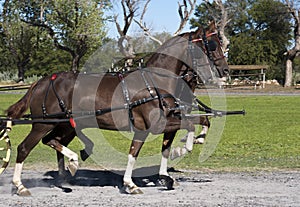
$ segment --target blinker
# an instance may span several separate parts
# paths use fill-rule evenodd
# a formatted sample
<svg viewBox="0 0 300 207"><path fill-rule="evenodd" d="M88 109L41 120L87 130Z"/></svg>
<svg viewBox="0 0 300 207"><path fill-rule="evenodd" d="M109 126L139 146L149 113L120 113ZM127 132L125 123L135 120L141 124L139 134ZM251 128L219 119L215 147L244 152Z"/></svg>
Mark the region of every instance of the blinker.
<svg viewBox="0 0 300 207"><path fill-rule="evenodd" d="M209 40L208 43L208 47L209 51L215 51L217 48L217 43L213 40Z"/></svg>

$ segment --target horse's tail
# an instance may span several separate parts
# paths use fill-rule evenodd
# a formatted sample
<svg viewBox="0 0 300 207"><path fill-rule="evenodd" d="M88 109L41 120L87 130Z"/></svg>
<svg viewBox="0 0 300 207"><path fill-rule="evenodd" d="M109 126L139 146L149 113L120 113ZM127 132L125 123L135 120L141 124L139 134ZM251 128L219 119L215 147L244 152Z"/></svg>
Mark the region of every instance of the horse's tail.
<svg viewBox="0 0 300 207"><path fill-rule="evenodd" d="M37 82L36 82L31 85L31 86L28 90L26 94L17 102L9 107L6 111L7 117L14 119L17 119L22 117L26 111L28 109L31 97L33 93L33 90L37 84Z"/></svg>

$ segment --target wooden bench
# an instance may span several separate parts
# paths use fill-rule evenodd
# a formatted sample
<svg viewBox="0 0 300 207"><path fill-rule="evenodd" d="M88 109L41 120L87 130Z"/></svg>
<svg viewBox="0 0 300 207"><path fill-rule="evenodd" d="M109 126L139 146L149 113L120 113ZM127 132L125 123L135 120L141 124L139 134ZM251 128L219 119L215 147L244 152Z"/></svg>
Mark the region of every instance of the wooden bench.
<svg viewBox="0 0 300 207"><path fill-rule="evenodd" d="M270 67L267 65L229 65L230 73L230 77L247 77L256 76L260 79L262 80L262 88L265 88L266 76L266 70ZM251 71L251 73L247 74L242 74L232 75L233 71Z"/></svg>

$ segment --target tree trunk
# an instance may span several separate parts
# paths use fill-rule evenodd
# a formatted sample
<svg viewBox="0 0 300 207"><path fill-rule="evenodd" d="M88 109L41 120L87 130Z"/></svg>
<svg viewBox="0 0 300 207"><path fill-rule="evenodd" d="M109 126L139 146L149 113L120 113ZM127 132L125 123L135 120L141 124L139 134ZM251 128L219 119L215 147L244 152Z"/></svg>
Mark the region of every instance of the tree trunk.
<svg viewBox="0 0 300 207"><path fill-rule="evenodd" d="M292 84L292 73L293 67L292 69L293 63L293 59L294 61L295 57L299 56L300 52L300 8L296 9L296 7L292 7L297 4L293 4L298 0L291 0L293 1L286 0L286 4L288 9L288 11L292 16L295 22L294 25L294 35L295 45L292 49L287 51L286 56L287 54L286 68L285 87L290 87Z"/></svg>
<svg viewBox="0 0 300 207"><path fill-rule="evenodd" d="M71 57L73 57L72 62L71 70L74 72L79 71L79 64L81 57L80 56L75 54L75 55Z"/></svg>
<svg viewBox="0 0 300 207"><path fill-rule="evenodd" d="M19 60L21 59L17 56L15 57L18 61L17 60L18 76L18 81L17 81L18 83L23 82L24 82L25 76L26 66L29 64L30 60L29 56L23 58L23 60ZM15 52L13 55L17 55Z"/></svg>
<svg viewBox="0 0 300 207"><path fill-rule="evenodd" d="M285 82L284 87L291 87L292 85L292 78L293 66L293 62L292 60L288 58L286 62L286 67Z"/></svg>
<svg viewBox="0 0 300 207"><path fill-rule="evenodd" d="M25 70L25 66L24 68L23 64L17 64L18 70L18 78L17 82L19 83L23 83L24 82Z"/></svg>

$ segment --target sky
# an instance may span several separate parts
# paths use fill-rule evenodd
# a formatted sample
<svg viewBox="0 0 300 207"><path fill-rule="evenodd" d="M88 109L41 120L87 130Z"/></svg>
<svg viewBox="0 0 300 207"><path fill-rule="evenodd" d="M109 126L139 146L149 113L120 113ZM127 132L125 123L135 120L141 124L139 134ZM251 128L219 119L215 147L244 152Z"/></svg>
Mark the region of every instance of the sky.
<svg viewBox="0 0 300 207"><path fill-rule="evenodd" d="M148 9L144 17L144 22L146 22L147 27L151 29L151 33L160 32L164 32L162 31L168 32L172 34L179 28L180 18L178 12L178 2L182 3L182 0L151 0L150 4L148 5ZM123 17L121 4L117 5L114 5L114 9L111 13L119 13L119 22L121 22ZM112 23L108 24L109 30L109 36L113 37L117 37L117 33L116 26ZM131 29L128 34L131 35L137 32L141 32L141 31L135 22L131 25ZM187 24L182 32L190 31L190 26L188 22ZM196 4L197 5L202 2L198 0ZM139 17L137 20L139 21Z"/></svg>

